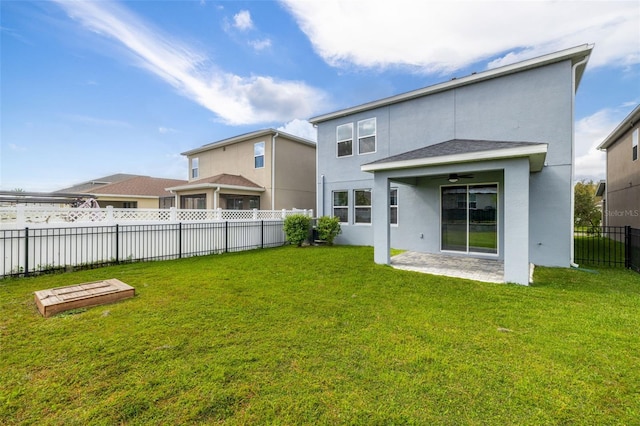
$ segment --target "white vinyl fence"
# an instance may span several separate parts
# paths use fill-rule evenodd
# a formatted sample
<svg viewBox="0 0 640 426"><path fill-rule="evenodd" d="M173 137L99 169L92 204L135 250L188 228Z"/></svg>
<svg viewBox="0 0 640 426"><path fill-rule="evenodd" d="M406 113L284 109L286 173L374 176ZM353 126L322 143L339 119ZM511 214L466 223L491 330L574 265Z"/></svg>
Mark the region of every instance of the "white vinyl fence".
<svg viewBox="0 0 640 426"><path fill-rule="evenodd" d="M19 205L8 207L0 207L0 226L5 229L12 229L39 226L74 226L127 224L178 223L255 220L283 220L288 216L294 214L303 214L313 218L313 210L298 209L284 210L229 210L217 209L213 210L195 209L138 209L114 208L109 206L105 208L72 208Z"/></svg>
<svg viewBox="0 0 640 426"><path fill-rule="evenodd" d="M200 213L203 219L181 222L150 220L148 214L144 220L134 221L130 216L127 220L113 219L122 210L134 212L138 209L113 209L107 215L104 209L39 209L33 210L25 209L24 216L16 213L14 207L15 220L5 222L5 215L0 230L0 277L22 276L49 271L71 269L78 267L94 267L122 262L169 259L280 246L286 242L283 230L284 217L290 214L299 213L311 215L310 211L279 211L276 219L275 212L249 211L251 218L228 220L223 219L207 220L207 215L216 214L221 218L227 214L247 211L220 211L192 210ZM88 220L89 216L75 215L79 210L92 210L94 220ZM51 222L62 217L75 217L71 222ZM50 222L39 222L34 220L44 218L43 211ZM28 226L20 227L17 219L22 219ZM157 219L163 211L155 210ZM172 210L176 217L180 210ZM258 218L262 216L272 216L268 219Z"/></svg>

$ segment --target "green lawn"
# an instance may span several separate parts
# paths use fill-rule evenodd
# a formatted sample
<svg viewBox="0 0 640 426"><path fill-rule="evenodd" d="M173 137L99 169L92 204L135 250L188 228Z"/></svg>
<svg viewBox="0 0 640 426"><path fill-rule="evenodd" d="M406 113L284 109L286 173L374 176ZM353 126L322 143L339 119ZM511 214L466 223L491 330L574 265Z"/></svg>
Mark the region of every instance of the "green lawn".
<svg viewBox="0 0 640 426"><path fill-rule="evenodd" d="M0 424L76 425L95 424L232 424L367 424L507 424L530 425L550 424L621 425L638 424L640 412L640 275L623 269L579 270L536 268L535 286L499 285L425 275L374 264L372 248L336 246L332 247L282 248L160 262L136 263L71 273L0 281ZM39 316L32 298L35 290L115 277L136 287L137 297L118 303L45 319Z"/></svg>

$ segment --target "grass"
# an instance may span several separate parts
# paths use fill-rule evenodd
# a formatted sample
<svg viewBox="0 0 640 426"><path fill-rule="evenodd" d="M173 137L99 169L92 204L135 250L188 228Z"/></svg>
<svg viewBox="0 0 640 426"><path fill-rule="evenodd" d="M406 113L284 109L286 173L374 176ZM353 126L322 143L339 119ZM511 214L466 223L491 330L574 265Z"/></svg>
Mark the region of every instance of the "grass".
<svg viewBox="0 0 640 426"><path fill-rule="evenodd" d="M396 270L372 263L372 248L337 246L333 247L281 248L160 262L130 264L70 273L0 281L0 424L77 425L148 424L364 424L521 424L638 424L640 408L640 275L626 270L580 270L536 268L535 286L496 285ZM40 317L33 301L34 290L115 277L136 287L137 297L114 304L71 312L47 319Z"/></svg>

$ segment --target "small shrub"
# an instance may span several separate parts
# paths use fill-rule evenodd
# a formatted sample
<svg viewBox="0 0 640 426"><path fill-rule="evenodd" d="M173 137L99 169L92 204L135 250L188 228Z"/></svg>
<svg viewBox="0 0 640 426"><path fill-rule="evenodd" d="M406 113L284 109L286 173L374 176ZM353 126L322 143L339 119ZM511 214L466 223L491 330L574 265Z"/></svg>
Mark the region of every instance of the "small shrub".
<svg viewBox="0 0 640 426"><path fill-rule="evenodd" d="M286 235L287 241L300 247L307 238L309 233L310 219L308 216L301 214L295 214L286 217L285 219L283 228Z"/></svg>
<svg viewBox="0 0 640 426"><path fill-rule="evenodd" d="M319 239L325 241L329 244L333 244L335 237L341 233L341 229L339 219L338 217L323 216L318 218L316 227L318 234Z"/></svg>

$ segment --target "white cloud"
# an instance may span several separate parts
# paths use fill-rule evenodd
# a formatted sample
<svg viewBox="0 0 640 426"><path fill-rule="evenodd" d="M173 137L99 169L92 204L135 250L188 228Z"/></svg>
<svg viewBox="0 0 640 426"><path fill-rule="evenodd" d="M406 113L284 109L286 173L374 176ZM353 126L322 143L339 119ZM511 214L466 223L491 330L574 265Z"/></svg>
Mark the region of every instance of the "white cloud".
<svg viewBox="0 0 640 426"><path fill-rule="evenodd" d="M242 31L249 30L253 28L253 24L249 10L243 10L234 15L233 22L233 26L238 29Z"/></svg>
<svg viewBox="0 0 640 426"><path fill-rule="evenodd" d="M491 63L492 67L587 43L597 44L589 67L605 65L627 66L640 63L640 40L637 33L640 23L640 8L637 1L589 1L581 2L560 0L522 1L434 1L396 0L391 7L388 1L374 0L365 2L330 0L318 2L302 0L281 0L310 40L318 54L330 65L338 67L374 67L407 66L419 71L445 73L500 56Z"/></svg>
<svg viewBox="0 0 640 426"><path fill-rule="evenodd" d="M158 132L162 134L173 133L174 133L178 130L168 127L164 127L162 126L158 128Z"/></svg>
<svg viewBox="0 0 640 426"><path fill-rule="evenodd" d="M276 129L290 134L296 136L316 142L317 142L317 130L312 124L305 120L295 119Z"/></svg>
<svg viewBox="0 0 640 426"><path fill-rule="evenodd" d="M325 95L321 90L311 87L300 81L282 81L266 76L254 76L244 77L225 72L210 63L209 58L178 40L164 34L139 18L117 3L107 2L70 2L62 0L54 0L73 18L90 30L104 37L115 40L125 46L141 67L158 76L175 88L178 92L213 112L225 123L235 125L288 120L296 116L310 116L324 107ZM239 22L247 23L241 18Z"/></svg>
<svg viewBox="0 0 640 426"><path fill-rule="evenodd" d="M260 51L271 47L272 43L270 39L266 38L266 39L253 40L248 42L251 47L255 49L253 50Z"/></svg>
<svg viewBox="0 0 640 426"><path fill-rule="evenodd" d="M620 123L624 119L631 109L626 103L618 108L609 108L603 109L589 116L583 118L577 121L575 127L575 176L577 180L588 179L596 181L605 178L605 164L606 154L596 149L605 139Z"/></svg>

